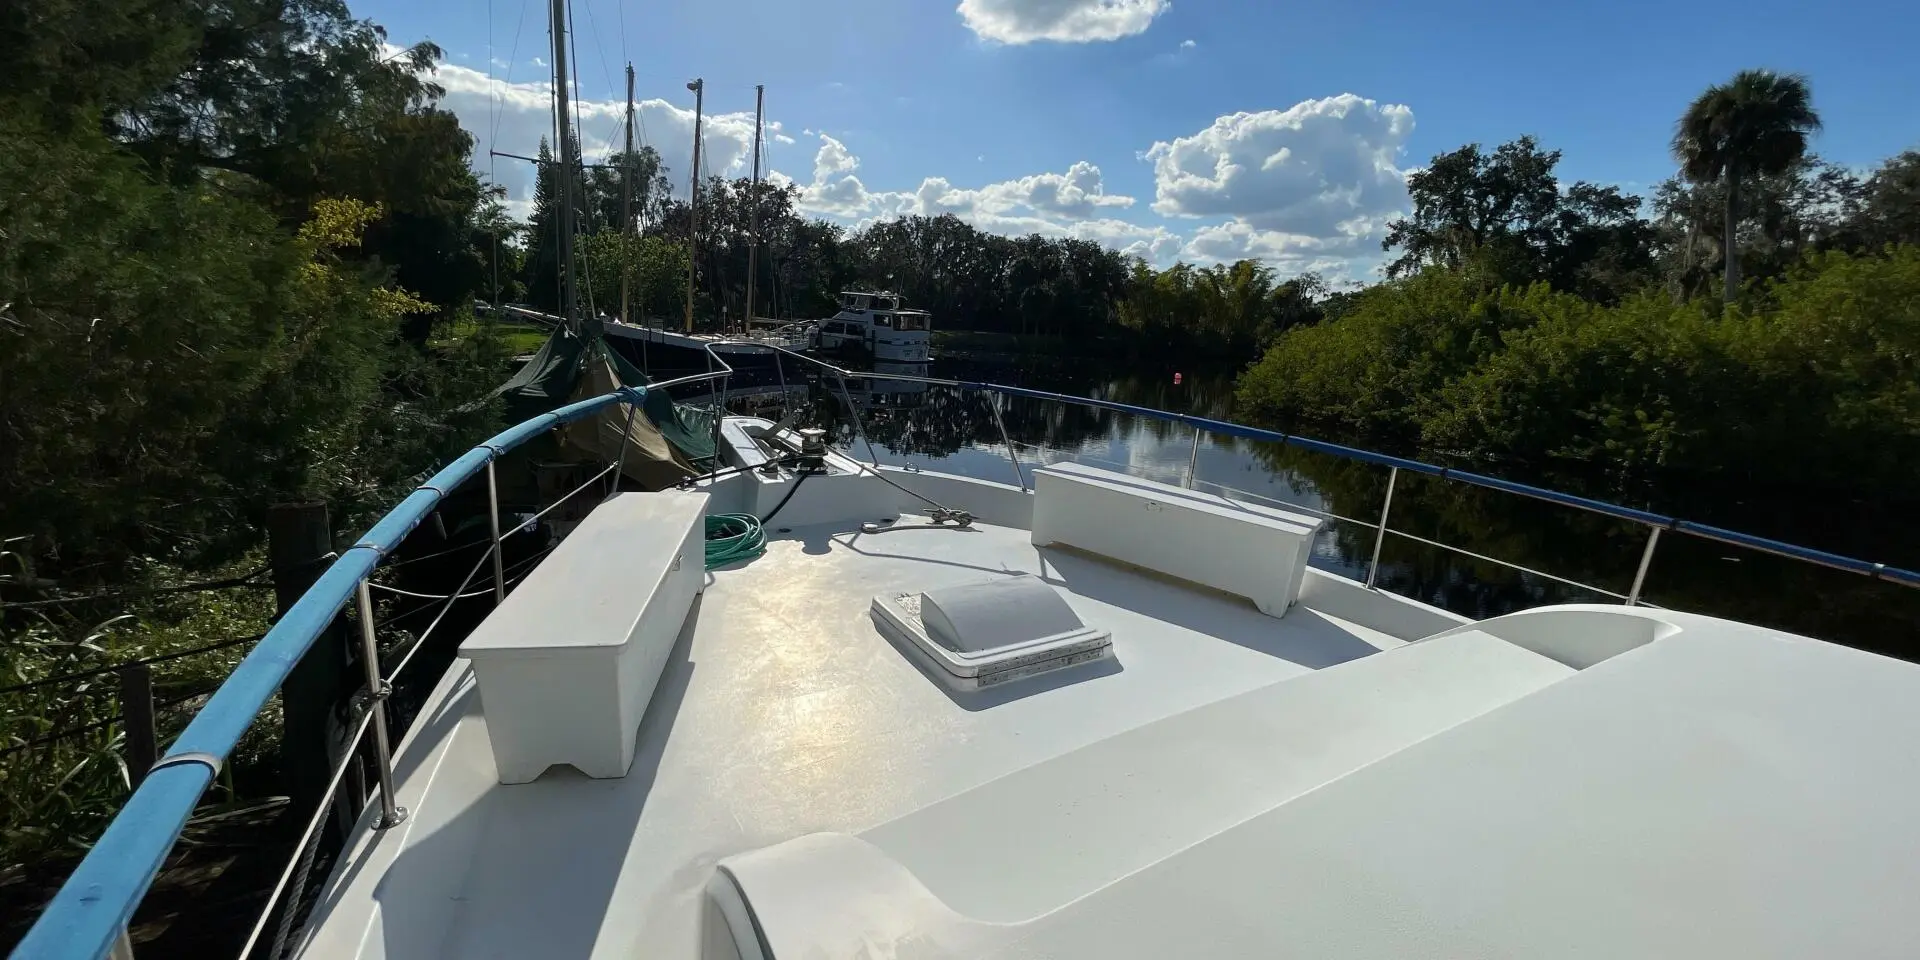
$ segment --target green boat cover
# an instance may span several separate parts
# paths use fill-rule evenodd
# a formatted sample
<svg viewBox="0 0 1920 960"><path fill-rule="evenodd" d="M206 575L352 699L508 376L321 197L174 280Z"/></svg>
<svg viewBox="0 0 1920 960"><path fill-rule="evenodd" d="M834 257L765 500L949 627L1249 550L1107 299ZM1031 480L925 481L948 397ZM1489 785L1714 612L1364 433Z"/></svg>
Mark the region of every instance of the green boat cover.
<svg viewBox="0 0 1920 960"><path fill-rule="evenodd" d="M508 421L517 423L572 402L586 363L599 359L609 365L622 385L644 387L650 382L645 374L609 347L597 336L583 338L558 327L533 357L494 393L504 399ZM642 409L649 421L685 459L697 464L715 456L712 414L676 403L665 391L645 391Z"/></svg>

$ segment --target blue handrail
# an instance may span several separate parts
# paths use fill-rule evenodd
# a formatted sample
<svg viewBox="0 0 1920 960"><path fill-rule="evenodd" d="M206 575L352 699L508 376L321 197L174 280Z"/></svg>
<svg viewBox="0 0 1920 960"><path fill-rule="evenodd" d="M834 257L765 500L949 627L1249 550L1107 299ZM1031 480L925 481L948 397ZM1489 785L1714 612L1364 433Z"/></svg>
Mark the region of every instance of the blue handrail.
<svg viewBox="0 0 1920 960"><path fill-rule="evenodd" d="M89 960L104 956L126 925L218 769L265 704L366 576L455 489L504 453L549 430L616 403L641 403L644 390L625 388L536 417L501 432L442 469L402 501L342 554L232 672L129 800L12 954L16 958L71 958ZM1207 432L1282 444L1506 492L1920 588L1920 573L1493 477L1275 431L1128 404L998 384L946 381L900 375L857 373L863 377L941 383L1011 396L1070 403L1187 425ZM853 373L798 354L793 355L844 375Z"/></svg>
<svg viewBox="0 0 1920 960"><path fill-rule="evenodd" d="M614 403L642 403L645 391L628 387L535 417L489 439L432 476L344 551L248 654L199 711L149 776L144 780L11 955L17 958L71 958L93 960L106 954L129 920L218 770L268 700L373 569L457 487L485 469L488 462L557 426L578 420Z"/></svg>
<svg viewBox="0 0 1920 960"><path fill-rule="evenodd" d="M1637 509L1480 474L1270 430L1133 405L997 384L964 381L959 386L1012 396L1071 403L1187 425L1208 432L1287 445L1519 495L1663 529L1667 529L1919 588L1920 572L1890 566ZM864 374L869 377L884 378L886 374Z"/></svg>

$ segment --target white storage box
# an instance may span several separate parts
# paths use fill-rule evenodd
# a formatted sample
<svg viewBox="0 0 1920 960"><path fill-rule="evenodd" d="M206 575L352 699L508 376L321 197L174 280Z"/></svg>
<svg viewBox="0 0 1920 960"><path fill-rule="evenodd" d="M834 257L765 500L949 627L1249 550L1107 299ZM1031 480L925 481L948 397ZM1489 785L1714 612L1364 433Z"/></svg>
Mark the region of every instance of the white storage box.
<svg viewBox="0 0 1920 960"><path fill-rule="evenodd" d="M704 492L622 493L596 507L463 643L459 655L471 659L501 783L532 782L553 764L570 764L592 778L624 777L632 761L638 726L695 597L704 587Z"/></svg>
<svg viewBox="0 0 1920 960"><path fill-rule="evenodd" d="M1036 546L1059 544L1247 598L1268 615L1280 617L1299 597L1312 542L1323 521L1308 516L1232 501L1226 498L1076 464L1063 463L1036 470L1031 542Z"/></svg>

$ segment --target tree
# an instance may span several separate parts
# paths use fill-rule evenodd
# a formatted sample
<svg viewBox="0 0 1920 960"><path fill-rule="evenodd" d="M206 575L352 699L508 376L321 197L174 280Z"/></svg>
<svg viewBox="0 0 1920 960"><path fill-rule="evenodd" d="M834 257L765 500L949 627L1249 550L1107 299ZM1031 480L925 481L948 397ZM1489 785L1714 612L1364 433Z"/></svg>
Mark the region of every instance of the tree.
<svg viewBox="0 0 1920 960"><path fill-rule="evenodd" d="M1851 171L1809 155L1781 174L1744 176L1736 238L1743 276L1750 280L1778 278L1806 254L1827 250L1858 250L1883 245L1875 239L1879 222L1867 214L1863 202L1865 187ZM1724 254L1721 224L1727 194L1723 183L1692 183L1675 176L1661 184L1654 193L1655 229L1665 279L1677 299L1686 299L1710 292Z"/></svg>
<svg viewBox="0 0 1920 960"><path fill-rule="evenodd" d="M1456 270L1479 259L1510 263L1509 268L1524 276L1539 273L1543 232L1550 221L1560 199L1553 171L1561 153L1541 151L1530 135L1502 145L1487 155L1474 143L1434 157L1428 168L1410 175L1407 186L1415 207L1413 216L1391 222L1382 249L1401 248L1402 256L1387 266L1388 277L1401 277L1430 264Z"/></svg>
<svg viewBox="0 0 1920 960"><path fill-rule="evenodd" d="M586 181L586 201L583 205L588 212L586 223L594 230L621 224L625 205L623 178L631 167L632 208L638 232L646 232L663 219L671 194L670 169L663 164L657 151L652 146L641 146L630 155L617 151L610 154L604 163L588 171Z"/></svg>
<svg viewBox="0 0 1920 960"><path fill-rule="evenodd" d="M1695 99L1680 120L1671 147L1685 177L1696 184L1717 183L1724 187L1723 229L1724 301L1732 304L1739 291L1740 272L1738 236L1743 178L1782 175L1805 157L1810 136L1822 123L1813 107L1809 85L1803 76L1747 69L1736 74L1729 82L1710 86Z"/></svg>
<svg viewBox="0 0 1920 960"><path fill-rule="evenodd" d="M484 299L492 303L520 302L526 294L522 280L526 253L525 226L512 218L505 205L506 191L501 187L489 185L486 189L486 202L476 214L469 235L469 244L488 265L489 281Z"/></svg>
<svg viewBox="0 0 1920 960"><path fill-rule="evenodd" d="M558 315L562 312L560 285L561 270L560 205L561 186L559 165L547 140L543 136L538 147L532 210L526 230L527 243L523 279L528 301L535 309ZM580 179L576 172L576 185Z"/></svg>
<svg viewBox="0 0 1920 960"><path fill-rule="evenodd" d="M1614 187L1577 182L1563 189L1554 172L1562 153L1541 150L1535 138L1524 136L1484 154L1477 143L1434 157L1428 168L1408 177L1414 215L1391 222L1382 249L1401 249L1401 256L1387 266L1388 277L1402 277L1429 266L1451 269L1473 268L1495 284L1522 284L1545 280L1558 289L1612 302L1651 277L1653 231L1639 215L1641 200Z"/></svg>
<svg viewBox="0 0 1920 960"><path fill-rule="evenodd" d="M1852 227L1863 246L1875 248L1891 244L1920 244L1920 150L1908 150L1884 162L1866 181Z"/></svg>
<svg viewBox="0 0 1920 960"><path fill-rule="evenodd" d="M429 79L441 50L429 42L394 51L379 26L353 17L343 0L129 0L48 0L0 21L0 52L20 107L58 131L89 121L143 163L149 176L178 187L218 176L227 190L260 202L291 229L307 219L317 200L348 196L379 207L384 215L346 255L373 271L385 271L438 308L435 312L402 317L403 334L423 349L433 322L463 308L484 285L484 261L467 240L482 193L470 166L473 140L437 102L443 91Z"/></svg>
<svg viewBox="0 0 1920 960"><path fill-rule="evenodd" d="M629 283L630 315L637 323L643 318L677 318L682 315L687 258L685 245L657 235L626 235L609 228L582 239L575 254L586 267L583 272L591 287L586 293L596 306L610 315L618 313L621 276L624 271Z"/></svg>
<svg viewBox="0 0 1920 960"><path fill-rule="evenodd" d="M395 334L468 297L482 276L469 232L483 192L467 164L472 141L434 101L431 44L391 54L378 27L352 18L340 0L47 0L0 14L0 55L11 68L0 98L0 260L0 537L29 535L44 569L60 579L111 581L139 556L199 566L254 546L266 503L326 497L348 518L433 461L491 409L474 402L497 377L492 362L465 363L465 346L425 354L399 345ZM421 286L424 297L400 294L400 277Z"/></svg>

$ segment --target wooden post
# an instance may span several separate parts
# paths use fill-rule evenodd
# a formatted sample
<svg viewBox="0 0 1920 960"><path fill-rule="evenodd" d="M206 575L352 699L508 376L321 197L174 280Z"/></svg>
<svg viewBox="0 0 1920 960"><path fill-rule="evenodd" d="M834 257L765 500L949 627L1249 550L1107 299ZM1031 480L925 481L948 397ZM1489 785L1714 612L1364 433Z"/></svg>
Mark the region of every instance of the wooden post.
<svg viewBox="0 0 1920 960"><path fill-rule="evenodd" d="M126 759L131 785L137 789L158 758L157 736L150 666L145 663L132 663L118 670L123 727L126 735Z"/></svg>
<svg viewBox="0 0 1920 960"><path fill-rule="evenodd" d="M282 771L296 820L304 820L322 797L346 729L338 719L337 707L350 696L350 653L343 622L337 616L290 672L281 689L284 728L281 746ZM325 569L333 551L329 512L324 502L272 505L268 515L269 562L273 578L278 615L284 615ZM347 827L358 813L359 797L347 798L342 792L339 816L347 819Z"/></svg>

